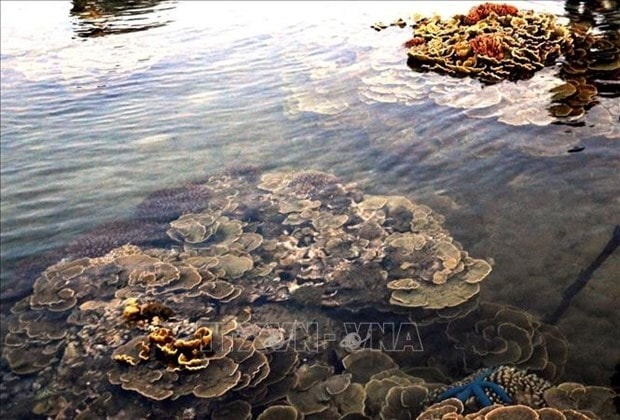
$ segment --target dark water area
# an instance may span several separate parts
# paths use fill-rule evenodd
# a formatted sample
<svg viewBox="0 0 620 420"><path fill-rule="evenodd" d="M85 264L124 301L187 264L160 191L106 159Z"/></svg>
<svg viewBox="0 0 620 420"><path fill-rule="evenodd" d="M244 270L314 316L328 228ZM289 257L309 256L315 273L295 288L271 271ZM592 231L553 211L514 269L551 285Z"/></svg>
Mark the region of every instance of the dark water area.
<svg viewBox="0 0 620 420"><path fill-rule="evenodd" d="M15 318L29 318L23 306L41 272L56 263L100 256L127 243L174 252L193 247L170 235L170 223L187 213L198 213L215 200L213 175L242 179L239 210L223 210L231 220L238 215L250 227L266 222L260 206L252 211L251 200L262 200L261 177L274 173L324 172L335 175L349 196L401 196L431 209L453 240L474 259L484 259L493 267L476 297L481 313L502 304L526 314L536 332L526 332L532 343L564 301L571 286L602 253L620 222L620 73L618 69L620 10L615 1L514 1L519 8L554 14L560 23L587 25L602 40L590 45L590 64L584 71L578 53L562 58L529 79L486 85L474 79L416 72L407 66L407 49L402 46L411 36L411 27L373 30L371 24L439 13L444 17L466 12L478 2L366 2L294 3L258 2L96 1L77 0L57 2L1 2L1 255L0 294L3 346L14 347ZM567 351L562 371L552 382L574 382L609 388L620 359L620 315L620 250L611 251L548 328L563 337ZM75 413L59 415L60 399L49 396L54 364L34 373L16 374L14 357L5 355L1 362L3 418L28 418L35 405L41 417L74 418ZM443 351L446 323L426 325L427 314L410 313L409 320L419 325L423 350L409 358L393 355L397 364L436 369L456 379L484 365ZM280 302L259 297L253 307L256 321L292 317L325 321L327 331L337 322L394 321L378 303L343 316L344 308ZM594 87L595 93L571 118L558 117L552 107L566 104L550 91L568 82ZM104 368L112 352L112 338L103 350L93 350L93 371ZM347 370L340 353L324 353L315 360L332 362L337 374ZM90 394L79 397L106 413L107 403ZM167 408L183 414L190 397L182 396ZM43 318L36 325L64 326L62 318ZM130 394L129 386L118 379L115 392ZM152 397L137 404L155 414ZM46 360L50 346L35 356Z"/></svg>

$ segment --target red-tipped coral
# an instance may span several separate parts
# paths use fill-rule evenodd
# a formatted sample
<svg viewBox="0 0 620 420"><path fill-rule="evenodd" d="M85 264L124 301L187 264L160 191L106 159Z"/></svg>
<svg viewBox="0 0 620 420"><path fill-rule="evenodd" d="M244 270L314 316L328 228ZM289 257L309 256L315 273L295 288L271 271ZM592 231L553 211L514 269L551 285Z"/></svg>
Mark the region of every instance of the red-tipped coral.
<svg viewBox="0 0 620 420"><path fill-rule="evenodd" d="M479 35L469 41L469 44L473 51L477 54L483 55L494 58L498 60L502 60L504 56L504 45L498 35L492 35L482 34L484 35Z"/></svg>
<svg viewBox="0 0 620 420"><path fill-rule="evenodd" d="M499 16L503 16L514 15L518 14L518 10L516 7L506 4L485 3L480 5L473 7L465 18L465 23L471 25L472 25L483 19L487 17L493 12Z"/></svg>
<svg viewBox="0 0 620 420"><path fill-rule="evenodd" d="M425 43L425 42L424 38L420 37L415 37L407 41L403 44L404 47L409 48L420 45Z"/></svg>

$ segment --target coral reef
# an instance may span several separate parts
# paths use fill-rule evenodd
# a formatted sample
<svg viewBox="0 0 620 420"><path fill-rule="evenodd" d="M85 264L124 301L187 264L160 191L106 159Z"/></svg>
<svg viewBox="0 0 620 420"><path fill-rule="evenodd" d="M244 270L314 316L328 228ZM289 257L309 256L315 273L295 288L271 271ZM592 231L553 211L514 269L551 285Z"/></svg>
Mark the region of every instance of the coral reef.
<svg viewBox="0 0 620 420"><path fill-rule="evenodd" d="M272 349L240 328L247 316L216 315L215 304L224 293L196 293L193 299L183 294L215 281L211 278L201 276L195 268L180 261L176 252L155 249L144 251L134 246L125 246L98 258L62 262L47 269L35 284L33 295L12 308L17 318L10 323L3 354L13 372L20 375L38 373L43 387L56 390L37 402L33 409L34 413L53 416L67 410L83 409L78 396L86 392L94 398L114 390L108 386L119 386L154 401L171 400L191 394L200 399L217 399L233 389L237 394L249 386L263 391L262 397L254 396L255 402L267 402L282 397L294 378L291 373L298 361L294 350L272 354ZM228 278L224 271L222 279Z"/></svg>
<svg viewBox="0 0 620 420"><path fill-rule="evenodd" d="M458 15L448 20L442 20L437 16L429 18L420 18L414 23L413 39L424 39L408 45L408 64L412 69L420 71L433 71L461 77L466 76L475 77L486 83L495 83L505 79L515 80L531 78L536 71L553 63L571 44L571 38L567 27L556 24L554 15L517 10L514 6L485 3L471 9L467 16Z"/></svg>
<svg viewBox="0 0 620 420"><path fill-rule="evenodd" d="M515 402L539 409L542 395L561 409L596 413L605 411L609 394L603 389L585 388L586 397L567 385L552 388L516 367L526 368L555 379L566 360L566 345L558 331L515 309L478 302L478 294L492 267L487 261L470 257L442 225L444 219L430 208L400 196L369 195L327 173L317 171L250 173L214 175L194 185L210 197L197 212L186 212L166 224L170 248L147 248L125 243L101 256L65 259L47 268L35 281L32 294L16 303L2 325L7 327L2 356L13 377L32 378L31 391L4 396L2 401L37 415L58 418L142 418L147 414L160 417L243 418L414 418L439 397L458 396L463 402L453 412L469 411L471 394L486 402ZM452 384L433 368L446 353L460 352L469 365L513 364L474 376L473 389L468 378ZM351 334L338 320L352 319L371 312L392 322L392 328ZM416 346L418 323L443 336L431 349L432 356L421 354ZM509 397L499 398L503 389Z"/></svg>
<svg viewBox="0 0 620 420"><path fill-rule="evenodd" d="M546 390L544 394L544 399L549 406L559 409L566 410L573 410L589 416L609 419L620 417L614 406L614 398L618 396L612 389L595 386L585 386L581 384L564 382Z"/></svg>
<svg viewBox="0 0 620 420"><path fill-rule="evenodd" d="M394 59L387 63L388 54L377 54L371 65L380 74L364 78L360 92L365 102L403 102L409 104L420 103L427 95L440 104L467 109L467 115L478 118L499 117L499 121L512 125L547 125L555 122L569 124L575 129L584 122L590 130L609 138L620 138L615 102L610 99L618 97L617 81L620 76L620 37L616 31L607 27L596 28L596 23L572 19L568 25L556 23L554 16L529 10L519 10L507 4L484 3L471 9L468 15L456 15L449 19L414 15L412 37L402 45L408 49L409 66L417 72L431 72L463 78L468 76L481 80L484 84L434 79L428 74L423 78L409 75L396 67L400 63ZM485 88L506 79L519 80L518 84L503 84L500 93ZM530 81L545 69L549 72L537 80ZM585 118L593 108L597 111Z"/></svg>
<svg viewBox="0 0 620 420"><path fill-rule="evenodd" d="M547 407L535 409L526 405L520 405L502 406L494 405L482 409L476 412L465 414L462 403L457 399L449 399L428 408L417 417L418 420L472 420L476 419L481 420L527 420L556 419L594 420L600 418L596 416L592 416L573 410L559 409Z"/></svg>
<svg viewBox="0 0 620 420"><path fill-rule="evenodd" d="M449 339L453 341L455 348L461 350L466 358L473 364L481 362L483 366L492 367L507 364L539 373L543 377L552 381L560 377L568 355L568 344L557 328L539 322L526 312L516 308L483 302L475 310L463 317L448 322L447 333Z"/></svg>
<svg viewBox="0 0 620 420"><path fill-rule="evenodd" d="M578 121L592 108L600 102L600 96L613 98L618 96L617 82L620 78L620 36L616 33L611 32L604 34L594 32L589 25L574 23L570 25L572 40L571 48L566 51L561 62L560 75L565 83L552 89L552 103L549 107L549 112L561 121ZM620 138L617 126L614 131L616 137Z"/></svg>
<svg viewBox="0 0 620 420"><path fill-rule="evenodd" d="M153 223L147 223L135 220L120 220L101 225L84 234L79 236L70 242L64 250L65 254L73 258L88 257L98 257L103 255L114 249L129 243L140 246L150 246L159 242L165 239L165 230L162 225Z"/></svg>
<svg viewBox="0 0 620 420"><path fill-rule="evenodd" d="M332 367L317 365L306 365L297 370L298 380L297 385L287 394L287 401L301 413L307 415L329 411L335 412L339 416L355 412L363 412L365 394L362 384L352 382L351 374L345 374L335 375Z"/></svg>
<svg viewBox="0 0 620 420"><path fill-rule="evenodd" d="M174 311L170 308L156 301L152 301L140 304L136 298L132 298L127 300L125 308L123 310L123 315L127 321L138 321L156 322L155 318L162 320L166 320L174 315Z"/></svg>
<svg viewBox="0 0 620 420"><path fill-rule="evenodd" d="M332 366L321 364L303 365L297 370L298 381L295 387L288 393L287 401L307 417L316 414L330 418L379 418L402 419L413 418L422 411L427 401L430 392L442 384L427 383L422 379L404 373L387 354L373 350L362 350L350 354L342 360L346 367L343 373L335 374Z"/></svg>
<svg viewBox="0 0 620 420"><path fill-rule="evenodd" d="M586 387L580 384L564 383L555 386L537 375L514 367L500 366L487 375L489 369L484 369L452 385L451 390L463 383L470 383L471 379L485 374L485 379L503 389L512 401L507 405L505 399L496 393L485 390L485 395L493 404L481 407L472 399L453 398L443 399L444 396L451 396L444 391L444 387L437 388L430 393L429 400L437 399L441 401L426 408L418 419L540 419L608 419L619 418L613 407L614 392L610 389L601 387Z"/></svg>
<svg viewBox="0 0 620 420"><path fill-rule="evenodd" d="M471 302L491 268L484 260L472 259L441 225L443 219L427 207L398 196L371 196L341 182L333 175L316 171L257 174L253 171L230 175L215 175L189 188L154 193L139 210L149 209L155 214L130 221L140 231L139 220L150 226L169 217L166 232L173 249L144 248L128 244L103 252L121 239L124 224L113 225L120 235L107 234L99 246L86 246L91 257L66 259L46 269L35 281L32 294L14 305L3 347L4 360L15 375L37 374L38 387L49 391L32 401L33 413L58 417L74 410L118 415L119 406L109 407L109 394L116 395L118 388L143 398L138 405L121 404L123 413L144 410L158 410L159 404L191 396L206 404L196 403L197 413L217 412L215 405L241 411L246 407L225 405L238 398L255 407L266 407L264 417L295 414L290 408L267 409L287 397L302 415L314 411L298 384L298 349L311 358L332 344L294 325L264 325L281 319L276 315L283 312L268 305L289 300L303 303L304 311L289 317L309 317L315 308L329 307L350 310L380 306L405 313L424 311L431 323L444 310ZM388 356L377 350L343 356L343 364L348 371L338 376L329 371L318 386L331 396L325 410L346 414L363 412L363 385L374 373L397 366ZM260 300L264 308L256 310L243 306Z"/></svg>
<svg viewBox="0 0 620 420"><path fill-rule="evenodd" d="M568 52L558 62L557 66L549 66L535 73L532 78L514 83L506 82L490 85L483 84L471 77L457 78L429 72L423 73L412 71L400 61L398 53L371 55L372 75L363 78L359 91L361 100L369 104L377 103L407 105L399 107L393 106L394 110L387 115L372 115L373 125L381 126L381 133L371 140L384 151L388 148L417 148L417 153L428 153L437 158L450 150L456 154L461 153L458 148L465 149L478 145L480 137L475 134L477 125L485 124L490 118L508 126L515 126L527 129L512 137L510 142L503 142L499 138L494 144L493 154L508 148L534 155L555 156L564 156L567 150L588 138L600 136L610 139L620 139L620 125L616 116L620 113L620 103L614 90L614 71L601 73L599 77L591 78L587 73L570 76L562 71L562 67L570 65ZM439 129L429 130L417 125L408 125L408 107L424 103L430 100L443 107L460 109L474 121L466 122L456 142ZM566 84L575 85L575 94L564 98L574 89ZM447 115L455 115L445 108L441 112ZM569 104L569 100L580 109L573 113L573 105ZM447 149L446 143L450 143L452 149ZM576 91L583 88L582 94Z"/></svg>
<svg viewBox="0 0 620 420"><path fill-rule="evenodd" d="M188 213L171 222L167 234L183 247L185 260L203 275L222 277L217 273L224 273L245 289L241 297L251 302L257 299L276 301L292 299L308 305L354 309L389 304L419 311L439 310L464 304L479 293L481 283L491 271L491 266L484 260L471 258L441 225L443 219L427 207L398 196L364 196L360 191L342 184L332 175L314 171L297 173L269 173L262 176L256 187L246 182L233 183L232 179L211 180L212 197L219 197L200 213ZM277 283L269 280L269 276L279 279Z"/></svg>
<svg viewBox="0 0 620 420"><path fill-rule="evenodd" d="M199 185L191 185L183 187L171 188L158 190L147 196L143 202L138 205L135 216L138 220L149 221L155 223L167 223L179 217L184 214L198 211L206 207L211 195L209 188Z"/></svg>

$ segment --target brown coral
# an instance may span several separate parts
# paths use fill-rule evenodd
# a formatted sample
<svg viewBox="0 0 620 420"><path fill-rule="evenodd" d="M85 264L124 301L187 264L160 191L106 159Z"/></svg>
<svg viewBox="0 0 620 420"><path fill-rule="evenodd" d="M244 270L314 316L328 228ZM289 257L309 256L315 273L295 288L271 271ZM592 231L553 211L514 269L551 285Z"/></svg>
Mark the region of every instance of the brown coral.
<svg viewBox="0 0 620 420"><path fill-rule="evenodd" d="M341 415L364 411L364 402L366 395L364 387L360 384L351 382L351 374L334 375L333 368L320 365L309 366L305 365L297 371L298 379L296 386L287 393L287 401L301 413L308 415L319 413L334 412L339 419Z"/></svg>
<svg viewBox="0 0 620 420"><path fill-rule="evenodd" d="M576 383L565 382L546 390L544 394L544 399L549 406L560 410L574 410L584 414L590 415L594 418L615 418L617 415L614 405L614 400L617 396L613 389L596 386L586 386Z"/></svg>
<svg viewBox="0 0 620 420"><path fill-rule="evenodd" d="M462 350L466 358L489 367L509 364L522 368L528 368L550 380L554 380L562 374L567 355L568 342L555 327L539 323L528 313L516 308L483 302L477 309L466 316L450 321L447 328L448 338L453 341L456 348Z"/></svg>
<svg viewBox="0 0 620 420"><path fill-rule="evenodd" d="M537 409L521 404L517 404L508 406L494 405L484 408L476 412L464 415L465 409L459 400L452 398L433 405L425 409L417 418L419 420L531 420L564 420L568 419L577 420L593 420L606 417L599 417L590 413L567 409L558 409L546 407Z"/></svg>

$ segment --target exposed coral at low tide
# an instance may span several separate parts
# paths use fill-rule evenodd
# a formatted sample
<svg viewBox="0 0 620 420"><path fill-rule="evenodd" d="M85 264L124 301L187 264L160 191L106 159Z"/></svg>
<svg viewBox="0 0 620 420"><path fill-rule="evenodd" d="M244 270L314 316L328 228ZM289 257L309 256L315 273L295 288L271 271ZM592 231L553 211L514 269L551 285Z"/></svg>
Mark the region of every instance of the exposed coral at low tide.
<svg viewBox="0 0 620 420"><path fill-rule="evenodd" d="M495 83L505 79L515 80L531 78L536 71L554 63L561 53L570 47L572 42L569 30L564 26L557 24L553 15L525 10L521 11L512 6L485 3L471 9L467 16L457 15L450 19L443 20L436 16L430 18L420 17L414 22L413 39L421 39L425 40L410 46L408 64L415 70L444 73L454 76L474 76L487 83Z"/></svg>

